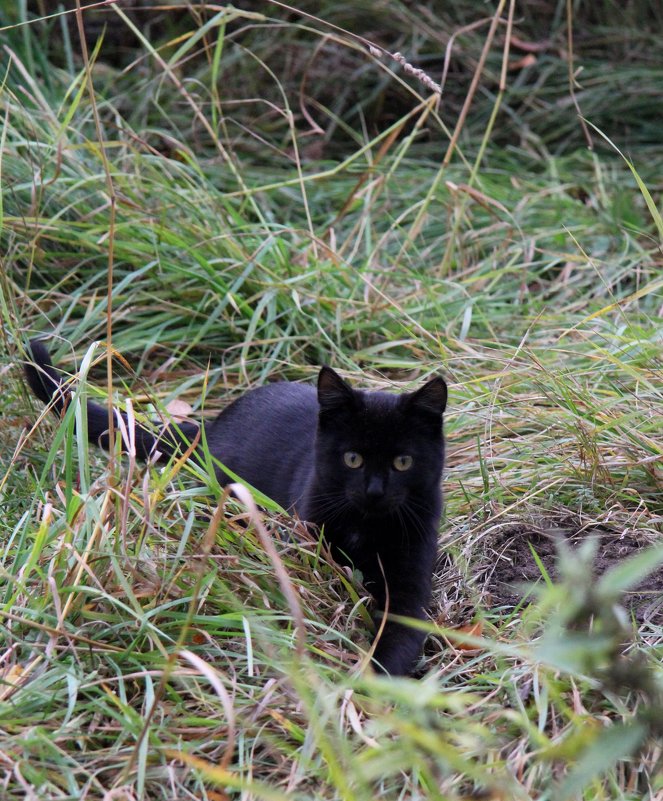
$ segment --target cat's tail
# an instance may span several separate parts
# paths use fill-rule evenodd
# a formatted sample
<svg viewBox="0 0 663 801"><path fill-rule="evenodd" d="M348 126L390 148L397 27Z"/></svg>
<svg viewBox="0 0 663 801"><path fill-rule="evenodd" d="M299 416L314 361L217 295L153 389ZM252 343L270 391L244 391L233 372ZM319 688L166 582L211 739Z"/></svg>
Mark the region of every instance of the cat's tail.
<svg viewBox="0 0 663 801"><path fill-rule="evenodd" d="M197 438L198 428L194 423L180 423L175 430L170 427L163 429L155 434L137 423L130 424L125 413L114 410L117 429L122 428L129 433L131 427L130 438L135 441L136 456L145 461L158 454L158 461L166 461L177 452L184 453ZM30 340L27 351L32 360L24 362L24 372L29 385L35 395L46 404L50 404L56 414L61 415L70 399L71 393L66 387L60 374L54 367L47 349L39 340ZM107 408L91 401L87 401L87 435L90 442L108 450L109 446L108 417ZM123 450L128 449L123 441Z"/></svg>

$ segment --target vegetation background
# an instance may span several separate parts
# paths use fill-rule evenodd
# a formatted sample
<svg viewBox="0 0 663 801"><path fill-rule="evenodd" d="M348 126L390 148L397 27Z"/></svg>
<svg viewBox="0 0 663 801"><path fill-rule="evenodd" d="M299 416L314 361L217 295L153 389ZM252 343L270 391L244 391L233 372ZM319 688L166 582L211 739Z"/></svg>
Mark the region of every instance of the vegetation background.
<svg viewBox="0 0 663 801"><path fill-rule="evenodd" d="M655 0L512 0L428 2L244 2L234 6L149 0L88 3L22 0L0 6L1 117L0 575L0 794L3 799L357 799L663 799L661 761L663 620L661 422L663 15ZM148 414L167 408L212 415L245 389L275 377L310 381L326 361L363 387L405 389L438 370L450 380L446 513L428 644L418 679L384 679L362 669L370 637L361 582L331 563L323 547L267 503L266 513L220 494L213 481L179 462L162 471L88 450L73 434L90 394ZM60 423L27 396L19 367L27 337L47 333L58 363L76 379L74 402Z"/></svg>

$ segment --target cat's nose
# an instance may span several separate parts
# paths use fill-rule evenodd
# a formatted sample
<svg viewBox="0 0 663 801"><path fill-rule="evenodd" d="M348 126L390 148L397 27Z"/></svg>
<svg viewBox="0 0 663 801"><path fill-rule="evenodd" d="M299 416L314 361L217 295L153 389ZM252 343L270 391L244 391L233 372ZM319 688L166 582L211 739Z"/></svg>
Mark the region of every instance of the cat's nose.
<svg viewBox="0 0 663 801"><path fill-rule="evenodd" d="M384 497L385 491L384 481L382 477L378 476L372 476L369 480L366 487L366 496L368 500L377 501Z"/></svg>

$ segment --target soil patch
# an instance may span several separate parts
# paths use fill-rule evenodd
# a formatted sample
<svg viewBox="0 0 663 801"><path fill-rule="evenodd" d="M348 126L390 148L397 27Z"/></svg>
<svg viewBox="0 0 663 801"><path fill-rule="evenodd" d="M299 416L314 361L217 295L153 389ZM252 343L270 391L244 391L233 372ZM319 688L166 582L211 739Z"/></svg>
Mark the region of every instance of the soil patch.
<svg viewBox="0 0 663 801"><path fill-rule="evenodd" d="M523 527L517 530L513 526L498 534L490 543L491 564L485 568L485 591L491 596L491 607L514 606L521 602L527 590L518 585L543 580L540 568L532 552L533 548L551 579L557 578L557 543L561 538L573 549L578 547L587 539L591 537L599 539L594 564L593 575L588 575L587 580L592 581L647 545L641 538L637 539L631 535L607 531L577 531L557 529L543 530ZM633 591L626 594L623 603L634 615L639 623L648 622L663 625L663 566L659 566Z"/></svg>

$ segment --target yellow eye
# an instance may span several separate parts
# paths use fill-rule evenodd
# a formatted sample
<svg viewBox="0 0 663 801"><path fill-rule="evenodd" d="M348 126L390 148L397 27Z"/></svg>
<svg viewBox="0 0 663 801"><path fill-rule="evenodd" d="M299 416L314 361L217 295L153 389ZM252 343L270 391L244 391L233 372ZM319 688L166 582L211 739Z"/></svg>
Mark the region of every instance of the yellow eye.
<svg viewBox="0 0 663 801"><path fill-rule="evenodd" d="M346 466L352 469L356 469L362 466L364 461L362 456L358 453L354 452L346 452L344 455L344 462Z"/></svg>
<svg viewBox="0 0 663 801"><path fill-rule="evenodd" d="M412 466L413 462L413 458L409 455L398 455L393 461L393 467L397 470L402 472L409 470Z"/></svg>

